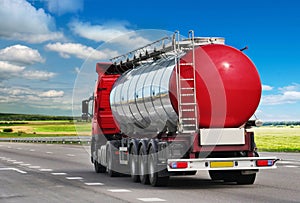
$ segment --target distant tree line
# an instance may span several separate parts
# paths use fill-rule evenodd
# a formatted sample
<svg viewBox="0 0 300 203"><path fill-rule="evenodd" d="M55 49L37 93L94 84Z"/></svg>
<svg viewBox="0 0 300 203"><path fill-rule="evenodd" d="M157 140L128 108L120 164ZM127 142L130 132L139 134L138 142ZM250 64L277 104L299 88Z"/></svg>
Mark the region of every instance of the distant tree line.
<svg viewBox="0 0 300 203"><path fill-rule="evenodd" d="M264 122L263 126L289 126L300 125L300 121L275 121L271 122Z"/></svg>
<svg viewBox="0 0 300 203"><path fill-rule="evenodd" d="M0 121L34 121L53 120L73 120L82 121L82 119L81 117L63 116L55 116L41 115L21 114L4 113L0 113ZM263 126L283 126L300 125L300 121L273 121L271 122L265 122L264 121Z"/></svg>
<svg viewBox="0 0 300 203"><path fill-rule="evenodd" d="M35 121L52 120L72 120L77 119L70 116L57 116L39 115L21 114L16 114L4 113L0 113L0 121Z"/></svg>

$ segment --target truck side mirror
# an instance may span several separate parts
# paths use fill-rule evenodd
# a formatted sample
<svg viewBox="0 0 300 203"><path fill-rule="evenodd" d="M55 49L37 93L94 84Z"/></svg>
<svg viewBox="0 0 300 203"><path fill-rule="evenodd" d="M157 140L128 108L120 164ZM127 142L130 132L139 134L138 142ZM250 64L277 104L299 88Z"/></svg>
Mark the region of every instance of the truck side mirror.
<svg viewBox="0 0 300 203"><path fill-rule="evenodd" d="M89 113L89 100L83 100L82 103L82 119L84 120L88 120L90 114Z"/></svg>

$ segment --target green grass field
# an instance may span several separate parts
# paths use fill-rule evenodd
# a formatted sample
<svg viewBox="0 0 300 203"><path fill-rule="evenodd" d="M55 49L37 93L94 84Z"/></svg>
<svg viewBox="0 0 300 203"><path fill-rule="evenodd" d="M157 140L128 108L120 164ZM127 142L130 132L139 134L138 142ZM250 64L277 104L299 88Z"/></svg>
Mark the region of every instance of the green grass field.
<svg viewBox="0 0 300 203"><path fill-rule="evenodd" d="M44 136L42 137L51 136L70 136L79 134L82 135L90 135L91 129L91 124L89 123L83 122L63 121L25 121L21 123L23 124L18 124L18 122L0 122L0 136L3 137L37 137ZM2 131L5 129L11 129L14 131L10 133L6 133Z"/></svg>
<svg viewBox="0 0 300 203"><path fill-rule="evenodd" d="M0 122L0 137L4 138L5 137L50 137L54 136L91 135L91 123L82 122L78 122L59 120L61 121L22 121L22 123L16 123ZM255 132L255 140L259 151L266 151L289 152L300 152L300 126L296 126L290 127L287 126L283 127L264 127L254 128L253 129ZM3 130L10 128L14 131L12 132L3 132Z"/></svg>
<svg viewBox="0 0 300 203"><path fill-rule="evenodd" d="M288 152L300 152L300 126L296 126L290 127L287 126L283 127L264 127L254 128L255 134L255 140L259 151L267 151Z"/></svg>

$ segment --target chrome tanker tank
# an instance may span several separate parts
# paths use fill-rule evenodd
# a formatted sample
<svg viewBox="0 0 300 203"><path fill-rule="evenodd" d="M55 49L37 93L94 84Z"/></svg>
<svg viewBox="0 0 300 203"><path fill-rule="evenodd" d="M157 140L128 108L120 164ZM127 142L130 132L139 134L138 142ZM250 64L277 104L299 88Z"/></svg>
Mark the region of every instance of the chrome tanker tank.
<svg viewBox="0 0 300 203"><path fill-rule="evenodd" d="M110 96L110 102L113 115L120 128L121 132L129 136L154 134L164 131L168 126L168 130L175 129L178 123L178 76L186 81L185 89L196 95L197 115L198 120L197 128L222 127L238 127L244 124L254 113L259 103L261 95L261 84L259 76L255 66L247 56L239 50L226 45L216 44L208 44L210 45L199 46L195 48L194 52L189 51L178 59L176 55L167 55L157 60L140 65L128 71L120 76L113 86ZM175 64L188 64L193 61L193 65L182 67L179 74ZM195 83L188 82L190 77L194 74L195 70Z"/></svg>

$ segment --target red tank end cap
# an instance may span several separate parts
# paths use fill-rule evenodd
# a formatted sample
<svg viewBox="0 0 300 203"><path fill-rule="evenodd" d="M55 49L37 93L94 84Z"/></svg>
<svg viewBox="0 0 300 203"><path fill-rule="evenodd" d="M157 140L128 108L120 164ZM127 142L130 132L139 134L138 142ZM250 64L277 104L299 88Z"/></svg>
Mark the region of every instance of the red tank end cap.
<svg viewBox="0 0 300 203"><path fill-rule="evenodd" d="M195 53L196 79L196 94L198 111L199 125L200 128L215 127L238 127L244 124L254 113L258 106L261 95L261 84L259 76L255 66L249 58L239 50L229 46L223 45L208 45L196 48ZM174 71L170 80L170 92L172 104L177 112L176 83L176 77ZM193 73L191 67L181 66L181 76L184 78L191 78ZM181 63L188 63L192 61L192 53L190 52L181 59ZM187 81L183 86L189 87L187 86L193 87L193 83Z"/></svg>

